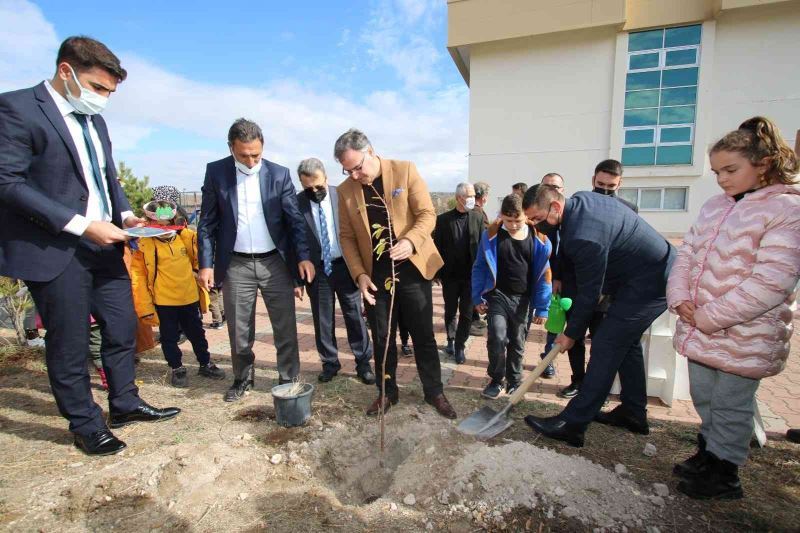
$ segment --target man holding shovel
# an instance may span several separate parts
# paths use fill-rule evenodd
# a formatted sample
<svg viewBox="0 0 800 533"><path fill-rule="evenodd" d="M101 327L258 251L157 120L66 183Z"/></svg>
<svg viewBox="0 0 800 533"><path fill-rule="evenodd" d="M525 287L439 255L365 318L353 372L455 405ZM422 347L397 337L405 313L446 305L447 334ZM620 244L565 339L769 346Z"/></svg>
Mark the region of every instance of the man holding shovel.
<svg viewBox="0 0 800 533"><path fill-rule="evenodd" d="M546 222L559 227L561 253L574 267L577 291L569 321L565 330L555 341L563 351L569 350L585 334L601 294L609 296L612 300L605 319L592 337L591 355L585 378L579 392L559 415L545 418L528 415L524 420L534 431L579 447L583 445L585 428L594 420L605 424L623 427L635 433L649 434L646 416L646 379L640 337L653 321L666 310L665 290L667 278L676 250L654 229L630 209L613 198L589 192L580 192L567 199L554 187L540 186L525 197L523 204L526 216L535 224ZM610 390L617 371L622 385L621 405L607 413L599 413L604 401Z"/></svg>

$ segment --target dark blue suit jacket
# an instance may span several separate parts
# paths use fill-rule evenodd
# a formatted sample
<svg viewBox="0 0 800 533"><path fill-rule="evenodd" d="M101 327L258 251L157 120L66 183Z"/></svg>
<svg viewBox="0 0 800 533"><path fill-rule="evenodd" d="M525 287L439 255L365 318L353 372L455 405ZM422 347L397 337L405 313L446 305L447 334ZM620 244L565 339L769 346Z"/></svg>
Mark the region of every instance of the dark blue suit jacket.
<svg viewBox="0 0 800 533"><path fill-rule="evenodd" d="M577 289L565 334L574 339L583 338L601 294L610 295L615 302L626 303L646 302L665 297L666 282L675 254L675 249L653 228L633 211L615 198L591 192L578 192L566 201L560 232L560 249L565 259L574 267Z"/></svg>
<svg viewBox="0 0 800 533"><path fill-rule="evenodd" d="M88 197L87 179L94 179L84 176L78 153L64 119L43 83L31 88L0 94L0 275L31 281L46 282L58 276L72 259L80 238L62 230L76 214L85 215ZM107 184L112 205L112 222L121 227L121 212L132 210L118 182L107 127L101 115L94 115L92 119L104 150Z"/></svg>
<svg viewBox="0 0 800 533"><path fill-rule="evenodd" d="M323 267L322 260L322 248L315 221L310 200L306 197L304 192L300 191L297 195L298 203L299 208L305 219L307 227L308 242L310 253L310 258L318 272L321 272ZM336 186L328 185L328 196L330 200L334 221L334 228L329 228L329 232L336 238L338 244L339 232L338 194Z"/></svg>
<svg viewBox="0 0 800 533"><path fill-rule="evenodd" d="M202 191L201 217L198 227L199 261L201 268L214 268L215 284L222 285L236 241L238 210L237 178L233 156L228 157L208 164ZM289 169L263 159L259 176L260 180L262 203L270 236L294 277L299 281L297 262L310 259L304 220L299 210Z"/></svg>

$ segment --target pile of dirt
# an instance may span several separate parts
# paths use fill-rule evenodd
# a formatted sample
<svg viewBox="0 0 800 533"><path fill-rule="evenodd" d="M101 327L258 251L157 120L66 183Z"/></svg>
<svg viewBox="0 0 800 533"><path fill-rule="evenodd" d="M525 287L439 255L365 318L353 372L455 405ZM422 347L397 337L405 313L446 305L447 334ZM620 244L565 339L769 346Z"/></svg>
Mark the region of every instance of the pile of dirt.
<svg viewBox="0 0 800 533"><path fill-rule="evenodd" d="M643 528L659 503L664 504L663 498L649 494L628 478L579 456L567 456L548 449L517 441L492 446L461 435L452 423L432 413L410 408L404 413L391 413L398 417L387 417L386 446L382 457L377 447L379 441L377 424L346 426L332 430L310 444L309 451L315 476L325 482L343 505L397 507L401 502L407 509L419 511L423 517L464 515L479 525L505 527L505 518L514 508L541 509L551 518L555 515L578 521L583 525L615 530L626 528Z"/></svg>

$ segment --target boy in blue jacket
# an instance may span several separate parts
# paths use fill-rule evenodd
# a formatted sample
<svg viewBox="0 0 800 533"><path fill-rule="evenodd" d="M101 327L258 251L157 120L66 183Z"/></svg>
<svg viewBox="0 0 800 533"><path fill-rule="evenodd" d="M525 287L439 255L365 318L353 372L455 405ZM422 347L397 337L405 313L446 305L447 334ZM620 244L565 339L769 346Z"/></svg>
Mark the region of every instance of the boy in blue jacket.
<svg viewBox="0 0 800 533"><path fill-rule="evenodd" d="M502 391L505 378L506 394L511 394L519 385L522 380L522 367L529 309L535 310L534 324L542 324L547 316L552 291L550 270L548 261L552 248L548 239L528 224L523 210L521 197L512 194L505 197L501 206L501 220L491 226L483 233L472 273L472 300L479 313L487 312L488 330L487 346L489 361L487 372L491 380L482 393L483 398L496 399Z"/></svg>

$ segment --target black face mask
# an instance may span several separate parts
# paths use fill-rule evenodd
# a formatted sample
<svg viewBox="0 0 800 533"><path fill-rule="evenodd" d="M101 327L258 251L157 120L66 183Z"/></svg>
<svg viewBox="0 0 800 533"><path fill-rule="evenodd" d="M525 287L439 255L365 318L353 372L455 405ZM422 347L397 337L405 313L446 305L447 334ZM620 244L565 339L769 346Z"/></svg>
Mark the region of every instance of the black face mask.
<svg viewBox="0 0 800 533"><path fill-rule="evenodd" d="M616 196L616 191L614 190L609 190L598 187L593 188L593 192L608 196Z"/></svg>
<svg viewBox="0 0 800 533"><path fill-rule="evenodd" d="M316 203L320 203L326 198L327 194L327 189L323 187L316 189L311 187L303 190L307 198L311 201Z"/></svg>
<svg viewBox="0 0 800 533"><path fill-rule="evenodd" d="M547 215L545 219L535 225L535 227L539 232L547 234L560 228L560 223L554 224L549 223L546 218L550 215L550 208Z"/></svg>

